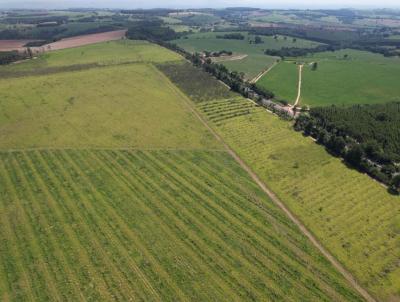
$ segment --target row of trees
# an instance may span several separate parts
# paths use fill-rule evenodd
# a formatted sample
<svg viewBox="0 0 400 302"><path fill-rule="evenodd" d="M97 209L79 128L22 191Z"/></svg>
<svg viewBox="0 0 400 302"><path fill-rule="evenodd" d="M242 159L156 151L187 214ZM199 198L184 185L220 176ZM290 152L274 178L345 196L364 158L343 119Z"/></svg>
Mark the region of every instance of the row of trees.
<svg viewBox="0 0 400 302"><path fill-rule="evenodd" d="M141 21L138 21L132 24L129 28L127 32L127 38L135 40L140 40L161 41L167 41L179 38L179 35L175 31L168 27L163 27L163 20L145 20Z"/></svg>
<svg viewBox="0 0 400 302"><path fill-rule="evenodd" d="M243 30L248 30L251 34L259 35L274 36L276 40L279 35L291 36L297 38L302 38L326 44L327 49L321 48L321 51L345 49L348 48L373 52L381 54L388 57L393 56L399 56L400 42L399 40L387 40L387 34L383 34L379 31L360 30L356 31L336 30L333 31L328 29L320 28L311 28L286 24L285 27L275 28L253 28L247 29L243 28ZM302 56L308 53L312 53L311 49L305 52L300 49L291 48L287 56ZM284 56L284 52L280 53ZM273 54L277 56L281 54Z"/></svg>
<svg viewBox="0 0 400 302"><path fill-rule="evenodd" d="M219 39L227 39L240 40L244 40L245 38L245 36L243 34L239 33L230 33L222 35L217 35L216 38Z"/></svg>
<svg viewBox="0 0 400 302"><path fill-rule="evenodd" d="M260 37L262 36L258 36L258 35L254 37L254 40L253 40L249 38L249 44L263 44L264 42L262 38Z"/></svg>
<svg viewBox="0 0 400 302"><path fill-rule="evenodd" d="M343 158L347 163L361 171L366 173L389 186L393 192L400 192L400 103L391 103L393 104L371 105L357 105L350 107L330 107L312 108L309 114L300 116L296 121L295 126L295 130L302 131L305 135L314 137L318 142L323 145L332 153Z"/></svg>
<svg viewBox="0 0 400 302"><path fill-rule="evenodd" d="M204 55L208 58L209 57L219 57L225 55L230 56L234 53L232 51L226 50L222 50L220 51L203 51Z"/></svg>
<svg viewBox="0 0 400 302"><path fill-rule="evenodd" d="M17 51L10 51L6 52L0 52L0 65L4 65L9 64L13 62L21 60L29 57L29 54L27 53L21 53Z"/></svg>
<svg viewBox="0 0 400 302"><path fill-rule="evenodd" d="M250 98L256 101L261 105L269 108L277 114L285 118L290 119L294 118L285 108L273 101L274 97L274 93L265 88L257 86L244 80L244 74L239 72L234 71L230 72L224 65L212 62L211 58L210 58L198 53L190 53L173 43L166 41L165 38L153 34L148 27L146 31L141 31L141 38L158 44L179 53L195 66L201 68L206 72L212 75L219 80L225 83L231 90L241 94L246 98ZM127 37L133 39L137 37L136 32L138 27L128 29Z"/></svg>
<svg viewBox="0 0 400 302"><path fill-rule="evenodd" d="M300 57L315 53L329 51L335 51L340 49L340 47L338 46L326 45L320 45L314 48L308 48L288 47L284 47L280 49L266 49L265 52L266 55L274 56L278 56L282 58L289 57Z"/></svg>

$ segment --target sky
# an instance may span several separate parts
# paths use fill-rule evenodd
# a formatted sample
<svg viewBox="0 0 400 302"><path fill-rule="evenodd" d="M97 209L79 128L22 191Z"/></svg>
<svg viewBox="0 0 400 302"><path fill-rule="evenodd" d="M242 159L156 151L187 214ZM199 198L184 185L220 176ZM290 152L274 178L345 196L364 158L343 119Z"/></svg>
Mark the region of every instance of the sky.
<svg viewBox="0 0 400 302"><path fill-rule="evenodd" d="M62 8L75 7L108 8L153 8L157 7L168 8L197 8L206 7L217 8L239 6L266 8L358 8L400 8L400 0L309 0L0 0L0 8Z"/></svg>

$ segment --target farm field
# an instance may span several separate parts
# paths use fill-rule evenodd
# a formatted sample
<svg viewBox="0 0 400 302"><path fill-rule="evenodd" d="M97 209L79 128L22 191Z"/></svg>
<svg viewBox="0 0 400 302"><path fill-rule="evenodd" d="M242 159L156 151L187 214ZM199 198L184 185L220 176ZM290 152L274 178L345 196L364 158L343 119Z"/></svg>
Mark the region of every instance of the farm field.
<svg viewBox="0 0 400 302"><path fill-rule="evenodd" d="M312 56L296 59L300 62L318 62L318 67L316 71L312 71L310 65L307 63L303 70L302 93L300 105L321 106L325 106L334 104L339 105L385 103L399 100L400 91L400 87L397 82L397 76L400 71L400 58L386 58L381 55L354 50L341 50L334 52L319 53ZM295 93L297 85L289 89L287 86L288 80L297 76L297 71L291 70L282 63L275 68L257 83L275 92L279 97L292 99L293 93ZM345 54L349 57L344 58Z"/></svg>
<svg viewBox="0 0 400 302"><path fill-rule="evenodd" d="M213 123L217 131L254 170L277 195L307 226L321 241L361 282L369 290L382 301L397 301L400 297L400 269L398 265L400 249L400 204L397 197L390 195L385 188L367 176L345 166L339 159L332 156L311 140L293 131L291 124L242 99L227 99L200 103L198 109Z"/></svg>
<svg viewBox="0 0 400 302"><path fill-rule="evenodd" d="M293 104L296 100L298 89L298 67L295 62L285 61L281 61L258 81L257 82L257 86L264 87L271 91L273 91L277 99L285 100Z"/></svg>
<svg viewBox="0 0 400 302"><path fill-rule="evenodd" d="M120 64L134 62L157 63L182 60L182 58L174 52L166 50L157 45L142 41L120 40L122 41L114 41L106 42L84 46L77 49L73 48L51 52L40 55L37 59L26 61L22 63L5 66L1 66L0 71L0 79L2 74L6 74L16 72L28 72L41 70L48 68L64 67L74 65L107 65Z"/></svg>
<svg viewBox="0 0 400 302"><path fill-rule="evenodd" d="M248 177L246 173L225 152L187 151L156 151L70 150L0 152L1 223L0 228L1 247L0 296L5 300L38 300L42 301L87 299L92 300L192 301L227 300L231 301L262 300L298 301L302 299L324 301L361 301L323 257L315 252L308 241L265 196Z"/></svg>
<svg viewBox="0 0 400 302"><path fill-rule="evenodd" d="M0 148L6 149L17 147L29 148L62 147L119 147L142 148L217 148L210 134L195 120L182 101L182 97L155 68L147 64L129 64L124 65L96 68L80 71L60 73L42 76L4 79L0 81ZM160 120L164 121L161 125Z"/></svg>
<svg viewBox="0 0 400 302"><path fill-rule="evenodd" d="M113 31L101 33L85 35L76 36L62 39L59 41L42 46L44 49L51 50L58 50L68 48L76 47L104 42L122 39L126 34L126 30L120 30L116 31Z"/></svg>
<svg viewBox="0 0 400 302"><path fill-rule="evenodd" d="M289 37L285 40L283 36L278 36L277 41L273 37L261 36L264 43L258 44L251 44L248 42L248 38L254 39L254 35L250 35L244 32L242 33L245 38L244 40L222 39L215 38L216 36L226 34L226 32L221 33L196 33L188 36L188 38L183 38L173 41L174 43L190 52L215 51L228 50L233 52L236 54L246 54L249 56L245 59L236 61L223 62L225 66L233 71L244 72L247 79L251 79L258 75L262 71L271 66L278 58L264 55L264 49L280 49L284 47L316 47L319 43L301 39L299 39L295 42Z"/></svg>
<svg viewBox="0 0 400 302"><path fill-rule="evenodd" d="M38 59L7 67L14 72L28 70L25 77L0 77L0 243L0 301L197 301L252 301L256 300L295 301L363 301L344 278L265 194L224 149L222 145L191 111L188 98L153 65L166 72L174 61L183 71L186 64L180 57L163 48L147 43L122 41L105 43L48 53ZM214 82L206 98L198 95L198 103L217 97L233 96ZM28 68L50 70L51 74L35 74ZM62 69L78 62L82 65L80 70ZM187 91L200 84L179 87ZM188 75L170 73L178 79Z"/></svg>
<svg viewBox="0 0 400 302"><path fill-rule="evenodd" d="M400 268L398 264L398 256L400 252L400 204L397 197L389 194L384 187L367 176L345 166L340 159L328 154L322 146L294 131L291 123L280 119L252 102L237 96L204 100L196 103L197 108L217 132L269 187L311 231L322 243L359 281L367 289L380 301L397 301L400 297ZM171 78L179 87L190 87L185 83L190 81L186 78ZM195 72L193 68L192 73L194 77Z"/></svg>

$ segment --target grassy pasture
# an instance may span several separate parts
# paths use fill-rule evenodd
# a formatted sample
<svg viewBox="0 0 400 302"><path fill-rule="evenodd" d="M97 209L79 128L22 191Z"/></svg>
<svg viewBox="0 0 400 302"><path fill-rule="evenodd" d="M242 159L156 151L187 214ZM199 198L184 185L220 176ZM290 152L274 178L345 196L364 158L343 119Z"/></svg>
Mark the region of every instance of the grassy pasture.
<svg viewBox="0 0 400 302"><path fill-rule="evenodd" d="M0 240L4 243L0 247L0 296L3 301L75 301L79 300L98 301L252 301L256 300L293 301L361 301L342 278L299 232L297 228L272 204L229 155L223 152L187 151L106 151L70 150L0 152Z"/></svg>
<svg viewBox="0 0 400 302"><path fill-rule="evenodd" d="M258 86L267 88L268 90L273 91L278 99L286 100L290 103L292 103L296 100L297 96L298 88L298 66L292 62L282 61L260 79L257 83Z"/></svg>
<svg viewBox="0 0 400 302"><path fill-rule="evenodd" d="M289 36L286 40L280 35L276 41L273 37L262 36L263 44L251 44L248 42L248 38L254 39L254 35L250 35L244 32L242 33L246 38L243 40L217 39L216 36L225 34L225 32L217 33L210 32L208 33L197 33L189 35L187 39L183 38L173 41L175 43L189 52L213 51L230 50L237 54L248 54L247 58L242 60L223 62L226 67L232 70L245 73L247 79L253 78L263 70L266 69L274 63L278 59L264 54L264 49L280 49L283 47L314 47L318 45L318 43L301 39L297 39L295 44Z"/></svg>
<svg viewBox="0 0 400 302"><path fill-rule="evenodd" d="M0 148L6 149L10 148L79 147L121 147L144 148L215 148L219 147L208 132L193 116L182 101L182 96L156 68L148 64L132 64L98 68L74 72L32 77L4 79L0 81Z"/></svg>
<svg viewBox="0 0 400 302"><path fill-rule="evenodd" d="M312 71L310 67L304 69L302 100L303 104L316 105L345 104L366 103L370 104L379 103L384 103L399 100L400 92L400 87L397 80L400 73L400 58L385 58L381 55L351 50L342 50L326 56L323 54L316 55L311 59L317 61L319 65L317 71ZM343 57L346 54L350 57L344 61Z"/></svg>
<svg viewBox="0 0 400 302"><path fill-rule="evenodd" d="M365 52L353 50L342 50L335 52L326 52L303 58L295 59L300 62L303 61L307 63L318 62L318 68L315 72L311 70L311 66L308 63L303 70L302 93L300 105L323 106L334 104L339 105L346 105L362 103L370 104L391 102L399 100L400 90L398 83L398 76L400 73L400 58L386 58L381 55ZM275 92L278 96L292 100L296 92L297 85L291 79L297 78L297 71L293 68L291 69L286 65L282 63L260 80L259 85L262 85ZM349 55L347 59L343 58L345 54Z"/></svg>
<svg viewBox="0 0 400 302"><path fill-rule="evenodd" d="M261 54L252 54L240 60L220 62L224 65L230 70L244 72L246 79L252 79L258 75L262 71L267 69L271 66L277 61L277 57L268 56ZM263 65L259 66L261 61Z"/></svg>
<svg viewBox="0 0 400 302"><path fill-rule="evenodd" d="M399 199L387 193L386 189L369 177L347 167L339 159L332 156L311 140L293 131L291 124L282 120L245 100L238 98L199 103L198 107L209 120L215 125L216 129L223 137L266 183L274 191L323 243L361 282L369 290L382 301L396 301L400 299L400 269L398 264L400 249L400 206Z"/></svg>

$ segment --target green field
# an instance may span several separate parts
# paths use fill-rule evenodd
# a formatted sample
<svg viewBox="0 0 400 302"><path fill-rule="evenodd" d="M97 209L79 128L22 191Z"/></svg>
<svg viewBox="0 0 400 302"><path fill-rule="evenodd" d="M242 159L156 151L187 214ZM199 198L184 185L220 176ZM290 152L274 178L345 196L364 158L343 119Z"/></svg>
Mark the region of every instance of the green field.
<svg viewBox="0 0 400 302"><path fill-rule="evenodd" d="M110 65L136 62L153 63L159 63L171 61L178 61L183 59L174 52L164 50L160 46L143 41L122 40L118 41L98 43L77 48L71 48L43 54L36 59L27 61L22 63L5 66L0 66L0 75L15 72L25 72L36 71L48 68L59 68L74 65L86 65L90 64L103 65Z"/></svg>
<svg viewBox="0 0 400 302"><path fill-rule="evenodd" d="M246 300L315 301L361 301L327 262L271 202L266 201L265 196L229 156L222 152L186 151L40 151L0 153L1 224L0 229L1 246L0 297L17 301L91 300L194 301L242 301Z"/></svg>
<svg viewBox="0 0 400 302"><path fill-rule="evenodd" d="M200 102L212 100L218 98L227 98L234 97L236 94L232 92L222 85L208 74L207 73L199 72L200 68L193 67L190 63L186 62L178 64L174 62L173 63L169 62L169 63L158 64L157 67L173 81L181 90L195 102Z"/></svg>
<svg viewBox="0 0 400 302"><path fill-rule="evenodd" d="M334 157L313 141L294 131L291 123L280 119L254 103L238 96L198 102L196 106L217 132L269 187L311 231L332 254L357 278L362 285L381 301L398 301L400 297L400 269L399 265L400 243L400 205L398 197L389 194L386 188L366 175L347 167L339 158ZM182 77L180 81L190 81ZM177 83L185 88L185 83Z"/></svg>
<svg viewBox="0 0 400 302"><path fill-rule="evenodd" d="M318 68L315 72L311 70L311 66L308 63L303 70L302 93L300 105L323 106L334 104L339 105L344 105L364 103L368 104L385 103L399 100L400 92L400 87L398 84L398 76L400 73L400 58L386 58L381 55L365 52L353 50L342 50L335 52L329 52L316 54L305 58L297 58L296 60L300 62L318 62ZM292 79L298 75L294 69L290 70L283 62L260 80L259 84L273 91L280 97L292 100L297 88L297 83L294 87L291 80L288 88L288 79ZM343 57L347 54L348 58Z"/></svg>
<svg viewBox="0 0 400 302"><path fill-rule="evenodd" d="M190 111L186 108L181 96L165 77L149 64L131 64L125 65L97 68L73 72L65 72L43 76L35 76L20 78L9 78L0 81L0 148L6 149L18 147L29 148L60 147L94 147L171 148L189 149L217 147L210 135L193 117Z"/></svg>
<svg viewBox="0 0 400 302"><path fill-rule="evenodd" d="M167 50L147 43L114 42L46 54L43 58L5 68L26 72L25 76L0 78L0 220L0 301L7 301L327 301L363 301L346 281L272 201L266 196L192 112L189 99L155 67L168 71L172 60L185 69L181 58ZM214 96L231 97L231 93L218 87L218 82L208 81L207 88L215 86L199 104ZM73 71L66 68L50 68L81 64L82 69ZM28 69L34 67L45 71L37 75ZM197 84L181 86L182 90L196 88ZM188 78L184 72L173 79Z"/></svg>
<svg viewBox="0 0 400 302"><path fill-rule="evenodd" d="M218 131L223 137L269 186L274 191L323 243L371 292L384 301L397 301L400 297L400 269L399 265L400 241L400 204L398 198L389 194L384 187L367 176L346 167L339 159L334 157L312 141L293 131L291 124L282 120L260 108L249 107L249 101L237 99L201 103L199 108L216 126Z"/></svg>
<svg viewBox="0 0 400 302"><path fill-rule="evenodd" d="M298 77L299 73L298 70L298 66L292 62L288 61L284 61L279 63L259 80L257 83L258 86L267 88L268 90L273 91L277 99L285 100L293 104L297 97L298 89Z"/></svg>
<svg viewBox="0 0 400 302"><path fill-rule="evenodd" d="M241 60L225 62L223 64L232 71L244 72L247 79L251 79L258 75L262 71L271 66L278 58L264 55L264 49L280 49L283 47L315 47L320 43L299 39L295 42L289 37L285 40L283 36L278 36L277 40L270 36L261 36L264 43L258 44L251 44L248 42L248 38L254 39L254 35L250 35L245 32L241 33L245 36L245 40L217 39L216 36L226 34L226 32L222 32L216 33L211 32L207 33L198 33L187 36L188 38L183 38L173 41L175 43L179 46L190 52L213 51L229 50L237 54L248 54L247 58Z"/></svg>

